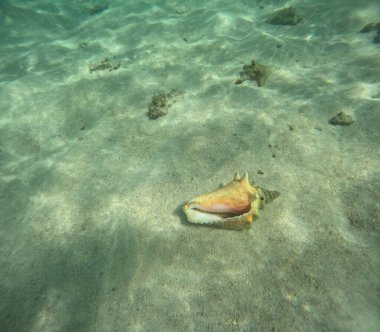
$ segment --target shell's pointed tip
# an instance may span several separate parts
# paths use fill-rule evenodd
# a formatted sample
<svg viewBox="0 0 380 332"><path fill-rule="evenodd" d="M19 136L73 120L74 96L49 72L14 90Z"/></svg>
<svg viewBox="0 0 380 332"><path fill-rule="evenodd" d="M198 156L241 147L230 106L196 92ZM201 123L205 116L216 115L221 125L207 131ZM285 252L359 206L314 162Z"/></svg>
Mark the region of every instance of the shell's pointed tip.
<svg viewBox="0 0 380 332"><path fill-rule="evenodd" d="M252 223L253 221L253 216L251 215L247 215L245 218L245 219L248 223Z"/></svg>
<svg viewBox="0 0 380 332"><path fill-rule="evenodd" d="M241 178L238 172L236 172L234 176L234 179L235 181L239 181Z"/></svg>

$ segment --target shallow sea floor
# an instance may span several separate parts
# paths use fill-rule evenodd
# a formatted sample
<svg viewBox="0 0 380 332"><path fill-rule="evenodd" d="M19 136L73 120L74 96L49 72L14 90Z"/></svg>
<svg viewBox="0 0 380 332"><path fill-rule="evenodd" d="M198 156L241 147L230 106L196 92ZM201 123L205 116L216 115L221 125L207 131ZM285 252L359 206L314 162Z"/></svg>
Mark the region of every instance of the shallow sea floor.
<svg viewBox="0 0 380 332"><path fill-rule="evenodd" d="M377 32L358 33L366 24L380 21L379 1L275 1L126 1L92 2L4 1L0 2L0 331L373 331L380 330L380 239L379 235L380 187L379 129L380 123L380 44L373 42ZM282 194L262 211L250 230L236 231L189 225L181 209L186 200L231 181L235 172L248 173L252 182ZM261 87L250 79L236 85L244 65L254 60L270 68L270 75ZM271 25L267 20L275 10L292 5L303 19L296 25ZM166 115L153 120L148 117L148 109L153 97L167 92L176 91ZM330 119L342 111L355 121L347 126L329 124Z"/></svg>

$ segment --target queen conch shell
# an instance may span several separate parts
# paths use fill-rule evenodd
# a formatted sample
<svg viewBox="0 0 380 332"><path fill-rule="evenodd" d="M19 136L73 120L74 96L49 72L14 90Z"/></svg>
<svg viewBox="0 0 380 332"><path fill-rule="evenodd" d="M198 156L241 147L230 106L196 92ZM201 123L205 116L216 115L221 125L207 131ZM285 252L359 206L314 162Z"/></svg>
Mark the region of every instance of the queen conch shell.
<svg viewBox="0 0 380 332"><path fill-rule="evenodd" d="M259 210L263 204L271 201L279 195L279 192L265 190L259 187L250 185L247 173L241 178L237 172L232 182L214 191L194 198L187 202L183 209L188 219L191 223L204 224L226 228L241 229L250 228L254 219L259 214Z"/></svg>

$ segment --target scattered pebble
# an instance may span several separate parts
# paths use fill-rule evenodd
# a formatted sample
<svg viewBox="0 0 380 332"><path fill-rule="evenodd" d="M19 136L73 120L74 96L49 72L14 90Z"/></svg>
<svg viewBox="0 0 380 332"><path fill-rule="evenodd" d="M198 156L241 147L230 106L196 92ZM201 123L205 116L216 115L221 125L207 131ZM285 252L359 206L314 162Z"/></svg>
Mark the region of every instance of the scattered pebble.
<svg viewBox="0 0 380 332"><path fill-rule="evenodd" d="M301 22L304 19L298 14L297 10L293 7L287 7L276 11L269 17L267 21L269 24L278 25L290 25L294 26Z"/></svg>
<svg viewBox="0 0 380 332"><path fill-rule="evenodd" d="M377 43L376 44L380 43L380 21L376 23L375 22L371 22L365 25L359 32L360 33L366 33L374 31L377 31L377 33L373 39L373 43Z"/></svg>
<svg viewBox="0 0 380 332"><path fill-rule="evenodd" d="M99 3L89 8L88 9L88 13L91 15L95 15L99 14L104 11L108 9L109 7L110 6L106 3Z"/></svg>
<svg viewBox="0 0 380 332"><path fill-rule="evenodd" d="M337 114L329 120L329 123L333 125L337 125L348 126L354 123L354 122L353 118L349 115L343 112L340 112Z"/></svg>
<svg viewBox="0 0 380 332"><path fill-rule="evenodd" d="M366 33L376 30L378 30L379 32L380 28L380 22L375 23L373 22L367 24L358 32L361 33Z"/></svg>

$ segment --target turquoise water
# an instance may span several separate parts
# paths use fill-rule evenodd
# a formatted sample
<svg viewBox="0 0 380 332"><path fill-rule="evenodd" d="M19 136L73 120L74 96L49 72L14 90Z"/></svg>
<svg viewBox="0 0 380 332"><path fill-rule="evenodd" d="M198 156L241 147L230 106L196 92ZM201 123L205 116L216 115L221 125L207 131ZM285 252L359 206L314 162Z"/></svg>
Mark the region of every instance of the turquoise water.
<svg viewBox="0 0 380 332"><path fill-rule="evenodd" d="M380 45L377 41L380 6L379 1L194 1L0 1L0 331L375 331L380 329L379 271L380 133ZM247 174L254 184L282 194L264 208L250 229L240 231L190 224L182 210L185 202L231 181L236 171ZM277 11L291 6L295 10L284 16Z"/></svg>

